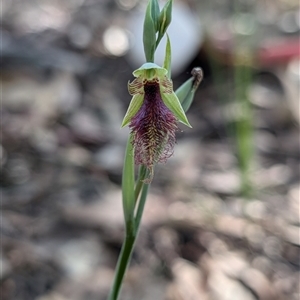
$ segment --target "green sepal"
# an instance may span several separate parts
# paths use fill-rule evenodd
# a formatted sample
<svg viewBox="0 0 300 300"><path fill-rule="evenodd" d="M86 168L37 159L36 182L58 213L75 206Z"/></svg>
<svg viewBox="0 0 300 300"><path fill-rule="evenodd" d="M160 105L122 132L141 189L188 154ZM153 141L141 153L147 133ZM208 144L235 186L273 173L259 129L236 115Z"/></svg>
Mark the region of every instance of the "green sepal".
<svg viewBox="0 0 300 300"><path fill-rule="evenodd" d="M144 21L143 36L144 51L147 63L148 62L153 62L154 60L154 56L156 44L156 28L155 23L152 17L152 1L149 1L148 5L147 5L145 17Z"/></svg>
<svg viewBox="0 0 300 300"><path fill-rule="evenodd" d="M159 20L159 30L158 37L156 43L156 48L166 32L169 25L170 25L172 17L172 8L173 0L169 0L165 5L161 11L160 13Z"/></svg>
<svg viewBox="0 0 300 300"><path fill-rule="evenodd" d="M171 111L180 122L191 128L192 128L179 101L175 93L174 92L170 93L163 93L161 90L161 93L162 99L164 103Z"/></svg>
<svg viewBox="0 0 300 300"><path fill-rule="evenodd" d="M132 118L133 117L134 117L142 105L144 99L144 95L142 94L137 94L133 96L126 113L124 118L122 122L121 128L127 126L130 122Z"/></svg>
<svg viewBox="0 0 300 300"><path fill-rule="evenodd" d="M141 67L134 71L133 70L133 75L136 77L140 76L141 75L142 75L144 70L155 69L163 69L163 68L154 63L150 62L146 62L148 63L144 63ZM168 72L164 71L164 75Z"/></svg>
<svg viewBox="0 0 300 300"><path fill-rule="evenodd" d="M136 77L142 76L150 80L152 79L148 76L149 74L148 69L149 71L153 70L153 72L150 72L153 74L152 77L156 77L154 76L161 78L165 75L166 75L168 71L165 69L153 63L148 62L148 63L143 64L141 67L133 72L133 75Z"/></svg>
<svg viewBox="0 0 300 300"><path fill-rule="evenodd" d="M171 78L171 45L170 40L168 34L167 35L167 39L166 43L165 56L163 67L165 69L168 71L167 77L170 78Z"/></svg>

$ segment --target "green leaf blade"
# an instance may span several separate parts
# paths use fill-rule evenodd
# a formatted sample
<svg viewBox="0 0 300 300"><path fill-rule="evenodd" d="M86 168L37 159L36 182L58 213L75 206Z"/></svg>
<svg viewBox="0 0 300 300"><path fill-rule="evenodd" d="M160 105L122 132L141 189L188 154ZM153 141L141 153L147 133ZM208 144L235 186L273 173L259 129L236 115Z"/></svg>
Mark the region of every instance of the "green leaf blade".
<svg viewBox="0 0 300 300"><path fill-rule="evenodd" d="M203 78L203 72L201 68L197 67L194 67L192 71L192 77L189 79L178 88L175 92L181 104L184 111L187 112L191 105L194 99L195 93L199 86Z"/></svg>
<svg viewBox="0 0 300 300"><path fill-rule="evenodd" d="M168 72L167 74L168 78L171 78L171 45L170 40L168 34L167 35L167 39L166 43L165 56L163 67L163 68L167 70Z"/></svg>
<svg viewBox="0 0 300 300"><path fill-rule="evenodd" d="M134 151L132 143L132 134L130 136L127 143L125 155L123 171L122 176L122 195L123 205L124 217L126 221L126 224L132 223L134 217L135 197L135 190L134 159Z"/></svg>
<svg viewBox="0 0 300 300"><path fill-rule="evenodd" d="M155 27L155 31L158 32L159 30L159 22L160 10L158 0L151 0L151 14Z"/></svg>
<svg viewBox="0 0 300 300"><path fill-rule="evenodd" d="M143 33L143 37L144 51L147 63L148 62L154 62L154 56L156 44L156 27L154 21L152 17L152 1L149 1L146 11L144 22Z"/></svg>
<svg viewBox="0 0 300 300"><path fill-rule="evenodd" d="M175 93L179 100L181 104L182 104L192 89L193 83L194 78L192 77L189 79L180 86L175 92Z"/></svg>
<svg viewBox="0 0 300 300"><path fill-rule="evenodd" d="M196 91L192 90L190 92L185 99L182 104L182 107L185 112L187 112L189 109L192 103L193 103L195 92Z"/></svg>
<svg viewBox="0 0 300 300"><path fill-rule="evenodd" d="M156 46L156 48L163 37L167 30L167 29L171 22L172 18L172 8L173 0L169 0L165 5L160 13L159 20L159 30Z"/></svg>

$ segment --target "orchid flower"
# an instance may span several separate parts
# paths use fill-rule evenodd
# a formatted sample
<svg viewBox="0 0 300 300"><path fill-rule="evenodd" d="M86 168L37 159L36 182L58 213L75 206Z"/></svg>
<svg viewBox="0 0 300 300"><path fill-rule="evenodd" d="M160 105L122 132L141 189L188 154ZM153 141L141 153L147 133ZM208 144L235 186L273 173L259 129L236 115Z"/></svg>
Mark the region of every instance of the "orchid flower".
<svg viewBox="0 0 300 300"><path fill-rule="evenodd" d="M156 163L164 163L173 153L174 146L176 142L175 134L178 129L177 121L179 121L188 126L191 127L183 110L179 100L173 90L173 86L172 81L167 77L168 71L164 68L160 67L153 63L146 63L132 73L136 77L128 86L129 93L133 96L126 114L122 123L122 127L129 125L133 138L134 156L135 164L139 165L143 165L148 168L150 175L144 182L150 183L153 176L153 168Z"/></svg>

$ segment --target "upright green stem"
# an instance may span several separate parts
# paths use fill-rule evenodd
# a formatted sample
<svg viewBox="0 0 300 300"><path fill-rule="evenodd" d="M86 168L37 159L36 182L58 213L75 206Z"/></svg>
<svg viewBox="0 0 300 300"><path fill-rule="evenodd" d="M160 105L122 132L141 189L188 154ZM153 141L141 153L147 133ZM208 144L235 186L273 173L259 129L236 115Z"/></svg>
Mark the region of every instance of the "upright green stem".
<svg viewBox="0 0 300 300"><path fill-rule="evenodd" d="M141 165L139 171L139 173L135 189L135 205L137 201L142 188L144 184L143 181L146 177L147 168L143 165Z"/></svg>
<svg viewBox="0 0 300 300"><path fill-rule="evenodd" d="M149 184L143 184L141 196L138 204L137 211L135 219L135 224L136 234L138 233L139 227L143 212L147 196L149 187Z"/></svg>
<svg viewBox="0 0 300 300"><path fill-rule="evenodd" d="M251 81L251 70L246 61L236 64L235 69L236 100L240 106L240 117L236 124L236 130L237 144L239 163L241 175L241 191L244 196L251 196L252 188L250 173L251 166L253 159L253 137L252 112L248 92Z"/></svg>
<svg viewBox="0 0 300 300"><path fill-rule="evenodd" d="M136 238L135 230L131 232L126 232L126 236L124 241L122 247L118 260L117 266L116 267L116 271L113 284L108 300L117 300L119 296L124 276L129 262L132 254L132 250L133 250ZM133 226L128 226L129 228L133 228Z"/></svg>
<svg viewBox="0 0 300 300"><path fill-rule="evenodd" d="M119 296L121 289L124 276L131 257L135 242L138 234L140 223L144 208L147 196L149 185L143 183L143 181L147 176L147 172L146 167L142 166L139 173L138 179L134 193L135 197L135 202L137 205L137 212L135 217L131 220L126 223L126 234L125 238L117 263L113 285L111 291L109 295L108 300L117 300ZM141 191L141 196L138 202L138 198Z"/></svg>

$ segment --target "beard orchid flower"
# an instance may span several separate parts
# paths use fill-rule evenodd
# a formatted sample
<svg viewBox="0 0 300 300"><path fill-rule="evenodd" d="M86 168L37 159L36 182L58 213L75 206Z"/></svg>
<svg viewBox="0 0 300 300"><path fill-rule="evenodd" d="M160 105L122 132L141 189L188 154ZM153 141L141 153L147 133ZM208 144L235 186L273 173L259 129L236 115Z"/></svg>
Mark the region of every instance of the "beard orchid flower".
<svg viewBox="0 0 300 300"><path fill-rule="evenodd" d="M153 63L146 63L132 73L136 77L128 86L129 93L133 96L128 109L122 123L122 127L129 125L131 130L135 164L146 166L150 173L149 177L145 182L150 183L153 176L153 168L156 163L165 162L172 155L176 139L175 134L178 128L177 123L179 121L188 126L191 127L176 95L173 90L173 86L172 81L167 77L168 71L164 68L160 67Z"/></svg>

